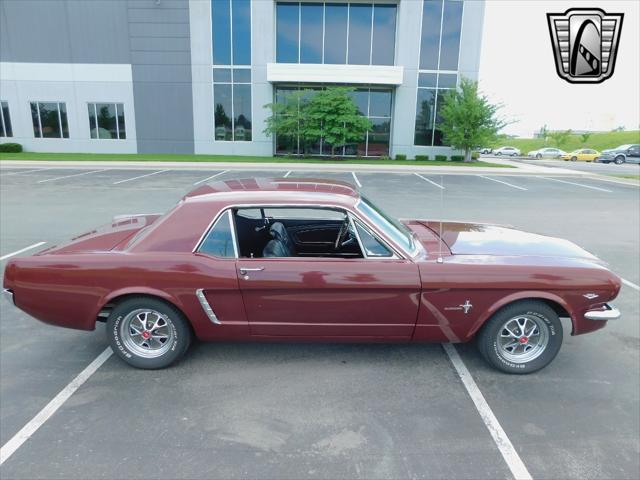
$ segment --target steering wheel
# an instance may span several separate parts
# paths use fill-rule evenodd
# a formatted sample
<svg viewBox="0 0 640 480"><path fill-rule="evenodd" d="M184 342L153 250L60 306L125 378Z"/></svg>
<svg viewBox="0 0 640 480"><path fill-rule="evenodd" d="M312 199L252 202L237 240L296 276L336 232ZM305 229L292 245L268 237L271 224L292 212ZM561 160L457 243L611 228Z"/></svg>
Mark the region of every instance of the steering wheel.
<svg viewBox="0 0 640 480"><path fill-rule="evenodd" d="M344 238L348 232L349 226L349 221L347 217L343 223L340 228L338 235L334 244L334 250L338 250L342 245Z"/></svg>

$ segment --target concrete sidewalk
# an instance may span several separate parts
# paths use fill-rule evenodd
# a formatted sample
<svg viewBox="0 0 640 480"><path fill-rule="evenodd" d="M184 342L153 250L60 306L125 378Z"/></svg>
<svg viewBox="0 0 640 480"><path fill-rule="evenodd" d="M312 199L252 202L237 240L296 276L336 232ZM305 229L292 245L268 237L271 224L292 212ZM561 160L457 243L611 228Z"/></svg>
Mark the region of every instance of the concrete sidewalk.
<svg viewBox="0 0 640 480"><path fill-rule="evenodd" d="M105 168L158 169L205 170L225 170L302 171L353 172L421 173L446 174L533 175L576 176L588 175L588 173L566 169L526 164L504 159L492 159L491 163L501 164L513 168L504 168L473 166L447 166L371 164L353 164L333 162L319 163L270 163L220 162L185 162L143 161L54 161L32 160L0 160L0 167L9 167L48 168L52 167L85 168L89 169L99 167Z"/></svg>

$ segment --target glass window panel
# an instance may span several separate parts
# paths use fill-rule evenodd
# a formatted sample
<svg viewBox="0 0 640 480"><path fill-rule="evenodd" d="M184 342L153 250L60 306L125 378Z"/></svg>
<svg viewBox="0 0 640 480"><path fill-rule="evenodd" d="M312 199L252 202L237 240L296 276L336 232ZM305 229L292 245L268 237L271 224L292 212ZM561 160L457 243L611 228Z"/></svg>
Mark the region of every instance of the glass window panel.
<svg viewBox="0 0 640 480"><path fill-rule="evenodd" d="M13 135L9 109L8 102L1 102L2 112L2 123L3 121L2 129L2 135L6 137L12 137Z"/></svg>
<svg viewBox="0 0 640 480"><path fill-rule="evenodd" d="M322 47L323 25L323 13L324 9L322 4L313 4L301 3L300 52L300 63L322 63Z"/></svg>
<svg viewBox="0 0 640 480"><path fill-rule="evenodd" d="M95 104L91 103L89 104L88 105L88 111L90 131L90 138L94 139L98 138L95 110Z"/></svg>
<svg viewBox="0 0 640 480"><path fill-rule="evenodd" d="M442 34L439 70L458 70L458 61L463 5L463 1L457 1L445 0L444 5L442 24Z"/></svg>
<svg viewBox="0 0 640 480"><path fill-rule="evenodd" d="M390 129L390 119L372 118L371 121L373 125L372 129L368 134L368 143L367 156L381 156L388 155L389 151Z"/></svg>
<svg viewBox="0 0 640 480"><path fill-rule="evenodd" d="M436 88L437 77L437 73L420 73L418 77L418 86L421 87L432 88Z"/></svg>
<svg viewBox="0 0 640 480"><path fill-rule="evenodd" d="M273 208L265 208L264 213L266 217L278 220L283 220L287 219L292 220L305 220L309 221L314 220L322 220L345 221L345 214L343 211L327 209L305 208Z"/></svg>
<svg viewBox="0 0 640 480"><path fill-rule="evenodd" d="M232 28L233 36L233 65L251 65L251 23L250 0L232 0L232 20L233 24Z"/></svg>
<svg viewBox="0 0 640 480"><path fill-rule="evenodd" d="M439 74L438 84L438 88L446 88L451 89L456 88L457 84L457 74Z"/></svg>
<svg viewBox="0 0 640 480"><path fill-rule="evenodd" d="M276 7L277 11L276 34L276 61L280 63L298 63L299 25L299 4L294 4L278 3Z"/></svg>
<svg viewBox="0 0 640 480"><path fill-rule="evenodd" d="M416 111L415 133L414 144L417 145L425 145L430 146L432 143L432 133L434 121L435 95L436 90L426 89L418 89Z"/></svg>
<svg viewBox="0 0 640 480"><path fill-rule="evenodd" d="M391 116L391 91L375 90L371 90L370 97L369 112L369 116L383 117L387 117Z"/></svg>
<svg viewBox="0 0 640 480"><path fill-rule="evenodd" d="M325 4L325 28L324 51L324 64L346 64L346 58L347 36L348 4Z"/></svg>
<svg viewBox="0 0 640 480"><path fill-rule="evenodd" d="M241 84L234 84L233 89L234 121L234 141L251 141L252 137L251 112L251 85Z"/></svg>
<svg viewBox="0 0 640 480"><path fill-rule="evenodd" d="M232 96L231 92L232 86L229 84L214 84L214 98L215 106L214 113L215 135L215 140L232 140Z"/></svg>
<svg viewBox="0 0 640 480"><path fill-rule="evenodd" d="M368 257L392 257L392 252L375 237L357 220L355 223L362 246L365 252Z"/></svg>
<svg viewBox="0 0 640 480"><path fill-rule="evenodd" d="M359 90L355 90L349 93L357 107L360 114L368 117L368 111L369 93L368 89L361 89Z"/></svg>
<svg viewBox="0 0 640 480"><path fill-rule="evenodd" d="M223 68L224 69L218 68L214 68L213 71L213 81L216 82L223 82L230 83L231 81L231 69Z"/></svg>
<svg viewBox="0 0 640 480"><path fill-rule="evenodd" d="M348 56L348 63L353 64L366 65L370 64L371 42L371 34L372 6L364 4L350 4L349 9L349 33Z"/></svg>
<svg viewBox="0 0 640 480"><path fill-rule="evenodd" d="M438 69L438 51L439 47L442 5L442 0L424 0L420 57L420 68L434 70Z"/></svg>
<svg viewBox="0 0 640 480"><path fill-rule="evenodd" d="M212 18L213 64L226 65L231 64L231 23L230 0L212 0L211 4Z"/></svg>
<svg viewBox="0 0 640 480"><path fill-rule="evenodd" d="M115 108L115 104L96 104L97 120L98 127L97 132L98 139L118 139L117 130Z"/></svg>
<svg viewBox="0 0 640 480"><path fill-rule="evenodd" d="M228 213L226 213L217 220L215 224L209 232L200 246L199 251L203 253L218 257L229 258L235 257L235 252L233 242L233 237Z"/></svg>
<svg viewBox="0 0 640 480"><path fill-rule="evenodd" d="M40 119L42 130L42 136L45 138L61 138L62 136L58 107L58 103L39 103Z"/></svg>
<svg viewBox="0 0 640 480"><path fill-rule="evenodd" d="M61 129L62 127L62 133L64 138L69 138L68 122L67 119L66 103L59 103L60 117L60 118L62 122Z"/></svg>
<svg viewBox="0 0 640 480"><path fill-rule="evenodd" d="M234 69L233 72L233 79L234 83L251 83L251 69L245 69Z"/></svg>
<svg viewBox="0 0 640 480"><path fill-rule="evenodd" d="M126 139L126 130L125 121L124 108L123 104L117 104L117 114L118 120L119 138L122 139Z"/></svg>
<svg viewBox="0 0 640 480"><path fill-rule="evenodd" d="M394 65L396 21L396 5L384 5L376 4L374 8L373 40L372 53L372 65Z"/></svg>
<svg viewBox="0 0 640 480"><path fill-rule="evenodd" d="M38 106L37 102L31 102L30 105L32 120L34 132L34 136L38 138L42 137L42 136L39 124Z"/></svg>
<svg viewBox="0 0 640 480"><path fill-rule="evenodd" d="M437 94L436 109L433 146L444 146L445 144L442 131L438 127L441 122L441 117L440 113L442 109L443 102L443 98L447 93L447 91L438 91Z"/></svg>

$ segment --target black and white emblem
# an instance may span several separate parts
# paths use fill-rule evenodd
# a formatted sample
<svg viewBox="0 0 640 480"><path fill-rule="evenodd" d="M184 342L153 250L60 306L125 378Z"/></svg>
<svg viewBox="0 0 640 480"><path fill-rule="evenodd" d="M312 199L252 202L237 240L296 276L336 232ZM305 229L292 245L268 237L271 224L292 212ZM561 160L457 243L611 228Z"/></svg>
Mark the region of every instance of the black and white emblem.
<svg viewBox="0 0 640 480"><path fill-rule="evenodd" d="M617 51L624 14L620 13L608 14L602 10L597 8L590 9L574 8L561 13L548 13L547 18L555 60L557 73L562 78L571 83L600 83L611 77L614 71Z"/></svg>

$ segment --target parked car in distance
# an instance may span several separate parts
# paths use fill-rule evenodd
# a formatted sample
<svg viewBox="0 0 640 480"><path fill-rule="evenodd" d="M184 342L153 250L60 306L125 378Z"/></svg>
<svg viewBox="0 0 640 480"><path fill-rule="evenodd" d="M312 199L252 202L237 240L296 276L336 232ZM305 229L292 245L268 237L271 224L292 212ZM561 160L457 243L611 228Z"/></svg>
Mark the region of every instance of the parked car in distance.
<svg viewBox="0 0 640 480"><path fill-rule="evenodd" d="M499 148L494 151L493 154L497 156L507 155L510 156L519 156L521 155L521 151L517 148L508 146L504 146L504 147Z"/></svg>
<svg viewBox="0 0 640 480"><path fill-rule="evenodd" d="M562 345L563 327L559 317L571 318L573 336L595 331L621 315L609 302L618 295L622 282L601 260L571 242L495 225L410 219L400 221L384 213L349 183L323 180L285 178L232 180L196 188L166 214L118 216L112 223L31 256L10 259L4 273L4 293L15 306L44 323L84 330L94 330L97 322L106 322L106 331L115 354L134 367L151 369L167 367L186 352L194 336L203 341L466 342L476 337L482 357L502 372L523 374L538 370L552 362Z"/></svg>
<svg viewBox="0 0 640 480"><path fill-rule="evenodd" d="M545 158L558 158L567 153L562 150L556 148L547 147L528 152L527 157L533 157L538 159Z"/></svg>
<svg viewBox="0 0 640 480"><path fill-rule="evenodd" d="M640 164L640 144L628 144L626 145L622 145L614 149L604 150L598 157L596 161L604 163L608 163L612 162L616 164L631 163Z"/></svg>
<svg viewBox="0 0 640 480"><path fill-rule="evenodd" d="M477 150L482 154L489 154L493 152L493 148L488 147L484 147Z"/></svg>
<svg viewBox="0 0 640 480"><path fill-rule="evenodd" d="M592 149L584 148L586 149L580 149L564 154L560 158L565 161L578 161L593 162L601 153L597 151Z"/></svg>

